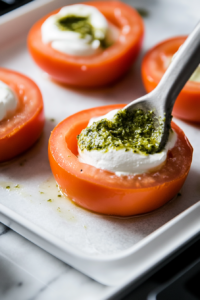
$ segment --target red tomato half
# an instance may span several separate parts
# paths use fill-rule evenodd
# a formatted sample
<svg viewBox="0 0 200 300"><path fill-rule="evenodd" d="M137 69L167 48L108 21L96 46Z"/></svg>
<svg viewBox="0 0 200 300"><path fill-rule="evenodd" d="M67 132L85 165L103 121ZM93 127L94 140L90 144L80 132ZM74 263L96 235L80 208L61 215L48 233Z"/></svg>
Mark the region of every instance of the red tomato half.
<svg viewBox="0 0 200 300"><path fill-rule="evenodd" d="M110 22L116 26L119 30L119 35L118 39L114 44L98 54L87 57L73 56L62 53L53 49L50 44L44 44L41 39L41 26L46 19L51 15L56 13L60 10L57 10L46 16L36 23L29 32L28 39L28 48L33 58L40 68L47 72L51 77L57 81L74 86L85 87L94 87L106 85L116 80L124 74L128 70L140 51L144 30L143 22L139 14L131 7L121 2L115 1L103 1L101 2L89 2L84 4L96 7L106 18Z"/></svg>
<svg viewBox="0 0 200 300"><path fill-rule="evenodd" d="M0 121L0 162L10 159L26 150L35 143L35 142L39 137L42 131L44 124L44 112L42 96L40 91L36 84L32 80L25 76L16 72L9 70L0 68L0 80L7 84L11 89L15 91L19 101L17 109L12 116L4 120Z"/></svg>
<svg viewBox="0 0 200 300"><path fill-rule="evenodd" d="M154 47L148 51L143 60L142 65L142 76L144 85L147 91L148 92L152 91L158 84L170 63L171 58L183 43L187 37L176 37L162 42ZM173 115L178 118L190 121L196 122L200 122L200 82L188 81L179 95L176 100L173 110Z"/></svg>
<svg viewBox="0 0 200 300"><path fill-rule="evenodd" d="M175 147L169 151L166 163L159 171L132 176L118 176L111 172L96 168L90 165L82 163L77 159L77 136L87 125L89 120L93 117L104 115L113 109L125 107L122 105L111 105L102 107L94 108L77 113L69 117L57 125L50 136L49 145L49 158L52 171L57 182L64 194L68 195L75 203L83 207L92 211L104 214L123 216L127 216L149 212L161 206L171 199L178 193L186 178L191 165L193 149L183 132L178 126L173 123L172 126L178 136Z"/></svg>

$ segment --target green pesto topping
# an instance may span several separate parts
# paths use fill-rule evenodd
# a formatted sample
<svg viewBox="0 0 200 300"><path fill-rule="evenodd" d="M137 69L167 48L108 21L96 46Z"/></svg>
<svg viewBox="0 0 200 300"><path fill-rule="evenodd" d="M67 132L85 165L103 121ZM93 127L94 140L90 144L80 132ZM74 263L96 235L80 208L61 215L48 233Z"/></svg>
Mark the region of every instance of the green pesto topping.
<svg viewBox="0 0 200 300"><path fill-rule="evenodd" d="M85 149L89 151L94 150L101 150L106 152L110 149L120 150L121 149L125 149L125 151L133 151L134 153L151 154L158 152L159 143L163 126L163 121L158 120L155 116L153 111L149 111L145 113L143 110L139 109L132 112L125 110L119 110L115 115L111 121L105 118L93 123L93 124L82 131L80 135L77 136L78 141L78 145L81 151Z"/></svg>
<svg viewBox="0 0 200 300"><path fill-rule="evenodd" d="M57 26L58 26L60 30L67 31L72 31L80 33L83 38L87 35L89 35L93 36L94 30L92 25L90 24L89 19L88 17L74 16L66 16L59 18L57 21Z"/></svg>
<svg viewBox="0 0 200 300"><path fill-rule="evenodd" d="M66 16L62 17L57 20L57 25L61 31L71 31L76 32L80 34L81 38L85 38L87 34L88 35L91 37L90 43L91 43L96 39L95 36L95 32L94 28L90 22L90 18L89 17L85 17L70 15L72 16ZM110 45L106 45L109 44L103 39L98 38L99 42L100 41L102 49L103 48L106 48Z"/></svg>

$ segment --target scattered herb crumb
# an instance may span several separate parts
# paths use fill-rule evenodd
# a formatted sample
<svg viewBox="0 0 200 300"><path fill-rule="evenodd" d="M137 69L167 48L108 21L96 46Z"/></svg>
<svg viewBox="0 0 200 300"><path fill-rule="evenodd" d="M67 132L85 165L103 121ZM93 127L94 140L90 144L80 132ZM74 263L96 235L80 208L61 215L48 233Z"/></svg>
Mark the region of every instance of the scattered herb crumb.
<svg viewBox="0 0 200 300"><path fill-rule="evenodd" d="M40 191L40 194L44 194L44 192Z"/></svg>
<svg viewBox="0 0 200 300"><path fill-rule="evenodd" d="M58 197L63 197L60 195L58 195Z"/></svg>
<svg viewBox="0 0 200 300"><path fill-rule="evenodd" d="M25 159L19 163L20 166L24 166L24 164L28 161Z"/></svg>
<svg viewBox="0 0 200 300"><path fill-rule="evenodd" d="M141 17L145 17L144 18L149 16L149 13L146 9L142 8L136 8L137 12L139 13Z"/></svg>
<svg viewBox="0 0 200 300"><path fill-rule="evenodd" d="M68 157L71 157L69 154Z"/></svg>
<svg viewBox="0 0 200 300"><path fill-rule="evenodd" d="M6 186L6 189L10 189L10 186Z"/></svg>
<svg viewBox="0 0 200 300"><path fill-rule="evenodd" d="M53 118L50 119L51 122L55 122L55 119Z"/></svg>
<svg viewBox="0 0 200 300"><path fill-rule="evenodd" d="M57 209L58 212L61 212L61 210L59 206Z"/></svg>
<svg viewBox="0 0 200 300"><path fill-rule="evenodd" d="M20 185L18 184L14 187L16 188L20 188Z"/></svg>
<svg viewBox="0 0 200 300"><path fill-rule="evenodd" d="M52 199L50 199L46 201L51 202L52 202Z"/></svg>

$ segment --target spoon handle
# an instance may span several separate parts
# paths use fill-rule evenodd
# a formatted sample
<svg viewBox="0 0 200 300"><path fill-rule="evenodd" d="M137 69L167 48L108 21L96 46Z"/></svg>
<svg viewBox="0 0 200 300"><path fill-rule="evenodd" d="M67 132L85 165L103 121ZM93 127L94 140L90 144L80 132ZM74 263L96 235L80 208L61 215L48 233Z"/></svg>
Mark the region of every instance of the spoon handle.
<svg viewBox="0 0 200 300"><path fill-rule="evenodd" d="M200 62L200 21L195 28L175 55L169 67L162 78L158 86L159 94L161 94L164 103L162 103L166 116L171 116L171 114L175 100L189 78L197 67Z"/></svg>

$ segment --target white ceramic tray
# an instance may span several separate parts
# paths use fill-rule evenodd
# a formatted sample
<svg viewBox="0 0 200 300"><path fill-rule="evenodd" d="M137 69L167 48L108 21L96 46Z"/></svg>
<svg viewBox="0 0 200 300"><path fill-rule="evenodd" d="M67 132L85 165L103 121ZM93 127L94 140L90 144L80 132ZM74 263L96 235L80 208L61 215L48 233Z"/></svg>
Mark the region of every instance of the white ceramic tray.
<svg viewBox="0 0 200 300"><path fill-rule="evenodd" d="M46 123L43 135L34 147L13 161L0 166L0 221L33 242L70 265L105 285L113 285L117 286L106 299L111 299L112 295L132 282L136 281L145 273L197 234L200 228L199 216L200 212L200 203L197 203L200 198L199 180L200 170L200 141L198 137L200 133L200 126L190 125L179 120L175 120L185 132L194 148L194 156L191 170L182 190L181 195L156 211L142 216L125 219L120 219L94 214L77 207L63 197L58 197L58 191L49 166L47 154L47 145L50 132L57 123L68 116L80 110L102 105L117 103L127 103L145 93L140 78L139 60L125 78L111 87L98 90L78 90L69 88L53 83L33 62L26 48L26 35L30 27L38 18L66 2L58 0L50 1L42 1L38 0L0 18L0 66L9 68L25 74L32 78L39 86L44 98L46 119ZM176 18L168 27L169 16L165 18L166 4L172 3L169 9L170 21L174 10L172 2L168 0L159 5L145 7L150 10L150 15L146 22L146 38L144 43L143 52L157 42L170 36L189 32L194 26L198 19L195 10L180 1L179 8L193 16L192 23L190 18L177 22ZM142 0L135 3L137 7L145 6ZM19 20L19 26L14 26ZM15 188L17 184L21 188ZM52 198L52 202L46 201ZM5 188L9 185L10 189Z"/></svg>

